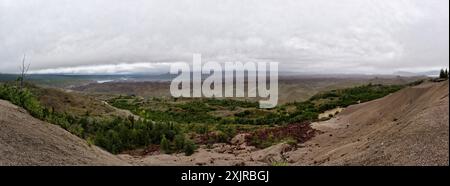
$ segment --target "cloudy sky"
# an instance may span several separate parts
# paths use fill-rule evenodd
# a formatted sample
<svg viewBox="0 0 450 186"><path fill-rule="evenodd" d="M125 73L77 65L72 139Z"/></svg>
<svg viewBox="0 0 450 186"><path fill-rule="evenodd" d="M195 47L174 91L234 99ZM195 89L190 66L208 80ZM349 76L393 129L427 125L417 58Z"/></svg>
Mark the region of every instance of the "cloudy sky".
<svg viewBox="0 0 450 186"><path fill-rule="evenodd" d="M254 0L192 0L188 1L168 0L0 0L0 73L17 73L22 56L25 52L33 72L48 73L119 73L153 71L159 71L172 62L186 61L191 63L192 53L201 53L204 60L225 61L273 61L280 62L279 70L288 71L327 73L391 73L397 71L427 71L449 66L449 0Z"/></svg>

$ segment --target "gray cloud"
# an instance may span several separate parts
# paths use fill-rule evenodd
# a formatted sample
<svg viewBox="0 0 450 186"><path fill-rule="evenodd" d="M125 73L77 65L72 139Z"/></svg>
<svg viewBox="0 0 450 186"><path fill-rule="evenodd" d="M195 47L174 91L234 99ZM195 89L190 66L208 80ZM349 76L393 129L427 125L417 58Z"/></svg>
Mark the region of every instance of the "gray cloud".
<svg viewBox="0 0 450 186"><path fill-rule="evenodd" d="M132 64L125 63L115 64L92 65L71 67L64 67L36 70L30 71L30 73L35 74L83 74L87 75L98 74L118 74L141 73L139 74L149 73L156 74L161 72L165 72L169 71L170 67L170 63L130 63Z"/></svg>
<svg viewBox="0 0 450 186"><path fill-rule="evenodd" d="M0 0L0 72L14 72L18 70L18 64L23 53L27 53L33 72L83 72L87 70L91 72L123 72L124 68L133 71L143 63L168 63L178 61L190 62L192 53L201 53L206 60L227 61L268 60L280 62L280 70L316 72L369 73L388 73L399 70L423 71L448 66L449 56L449 2L445 0L375 0L251 0L247 1L237 0L198 0L188 1L162 0L158 1L140 0L125 1L121 0ZM135 64L125 68L123 64Z"/></svg>

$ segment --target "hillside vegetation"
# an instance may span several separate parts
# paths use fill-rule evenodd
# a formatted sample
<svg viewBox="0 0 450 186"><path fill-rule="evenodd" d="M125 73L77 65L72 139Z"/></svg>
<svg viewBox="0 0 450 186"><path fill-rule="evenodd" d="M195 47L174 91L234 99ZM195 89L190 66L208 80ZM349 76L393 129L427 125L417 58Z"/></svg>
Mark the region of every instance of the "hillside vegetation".
<svg viewBox="0 0 450 186"><path fill-rule="evenodd" d="M74 109L70 107L59 107L55 109L55 104L51 104L49 100L56 102L63 102L58 105L71 105L70 93L51 91L30 85L22 89L12 84L2 84L0 88L0 99L8 100L17 105L24 108L36 118L56 124L93 144L100 146L113 153L156 145L167 153L183 151L190 155L196 144L210 144L218 142L229 142L237 133L254 131L258 129L263 130L290 123L306 123L317 120L318 114L329 108L340 106L345 106L361 101L366 101L382 97L403 87L396 85L367 85L349 89L337 90L321 93L304 102L298 102L279 106L274 109L259 109L257 102L230 100L208 99L163 99L159 98L145 99L133 96L121 96L109 100L110 104L118 108L129 110L141 118L132 117L92 115L87 111ZM288 135L255 135L249 138L256 146L262 147L293 137Z"/></svg>
<svg viewBox="0 0 450 186"><path fill-rule="evenodd" d="M55 109L45 96L53 94L38 87L31 86L21 89L12 84L2 84L0 88L0 99L8 100L17 105L26 109L30 114L39 119L58 125L76 135L113 153L156 145L164 152L168 153L177 152L184 152L189 155L196 148L196 144L212 144L218 142L229 142L236 134L244 132L253 132L249 138L256 146L263 147L285 140L293 140L301 143L301 139L290 133L278 132L286 129L281 128L290 124L307 125L311 122L318 120L318 115L322 112L335 107L345 107L352 104L373 100L385 96L402 88L407 85L385 85L371 84L345 89L323 92L303 102L297 102L281 105L273 109L259 109L257 102L232 100L210 99L175 99L169 98L165 99L157 98L145 99L134 96L119 96L108 101L112 105L118 108L129 110L139 117L129 116L111 115L107 117L99 117L104 114L92 115L92 112L70 108ZM62 105L71 105L63 102L69 94L62 98L53 100ZM265 131L262 135L253 131Z"/></svg>
<svg viewBox="0 0 450 186"><path fill-rule="evenodd" d="M426 77L411 77L389 76L366 76L350 75L348 76L336 76L332 77L320 76L279 76L279 104L284 104L297 101L298 102L306 101L311 97L318 93L335 89L341 89L370 84L397 85L406 84ZM161 98L171 98L170 89L170 79L166 80L158 81L117 81L102 83L90 83L82 85L69 87L69 89L82 92L101 96L102 97L107 95L111 96L126 95L130 96L133 95L148 98L154 97ZM252 101L256 101L259 99L245 98Z"/></svg>
<svg viewBox="0 0 450 186"><path fill-rule="evenodd" d="M33 117L27 113L24 109L12 104L8 101L0 100L0 166L59 166L64 165L77 166L81 165L85 166L102 165L130 165L118 157L111 154L93 145L89 144L84 140L79 138L56 125L47 123Z"/></svg>
<svg viewBox="0 0 450 186"><path fill-rule="evenodd" d="M290 124L272 128L264 128L261 132L255 131L256 135L266 136L284 135L291 132L303 136L306 141L302 143L293 143L289 140L263 149L255 149L247 142L239 141L248 134L241 134L235 137L231 144L215 144L210 148L202 146L193 156L156 154L140 157L120 156L130 162L135 162L141 165L258 165L286 166L297 165L355 166L431 166L435 165L448 166L449 162L449 102L448 97L449 93L448 80L438 82L430 81L419 85L409 86L382 98L359 104L349 106L336 116L329 120L315 122L310 125L294 125ZM311 130L306 126L311 126L313 130L320 130L313 137L306 135Z"/></svg>
<svg viewBox="0 0 450 186"><path fill-rule="evenodd" d="M0 99L8 100L17 105L24 108L33 116L44 121L58 125L76 135L87 140L88 142L104 148L113 153L117 153L129 149L146 146L150 144L160 144L162 136L165 136L172 141L180 132L180 128L175 125L170 123L158 123L147 120L136 119L131 116L126 118L118 116L101 118L91 116L87 113L84 115L77 115L76 113L60 112L52 108L48 108L41 104L38 97L31 91L35 88L25 88L21 89L11 84L4 84L0 86Z"/></svg>

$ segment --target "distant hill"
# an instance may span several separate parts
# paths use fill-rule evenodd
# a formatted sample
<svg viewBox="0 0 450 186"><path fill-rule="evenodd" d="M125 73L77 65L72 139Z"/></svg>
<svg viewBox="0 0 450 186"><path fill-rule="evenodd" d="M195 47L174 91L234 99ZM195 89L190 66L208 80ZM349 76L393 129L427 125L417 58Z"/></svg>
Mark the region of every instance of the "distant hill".
<svg viewBox="0 0 450 186"><path fill-rule="evenodd" d="M152 75L135 74L125 75L85 75L47 74L31 74L26 77L28 81L38 85L50 87L67 88L78 86L86 85L92 83L118 82L130 82L153 81L169 81L175 76L170 74ZM0 74L0 82L11 81L15 81L19 75L15 74Z"/></svg>
<svg viewBox="0 0 450 186"><path fill-rule="evenodd" d="M317 75L312 77L306 76L281 76L279 79L279 103L284 103L296 101L303 101L309 98L319 92L335 89L346 88L370 83L375 84L385 84L389 85L396 84L406 84L423 78L425 77L407 77L385 76L371 76L363 75L357 76L353 75L334 77L321 76ZM71 87L71 90L94 94L104 94L127 95L135 95L145 97L170 97L170 82L166 81L112 81L114 82L96 83L92 83L84 85Z"/></svg>
<svg viewBox="0 0 450 186"><path fill-rule="evenodd" d="M418 72L399 71L395 72L394 75L402 76L406 77L419 76L436 77L438 77L440 72L437 69L436 71L432 71Z"/></svg>

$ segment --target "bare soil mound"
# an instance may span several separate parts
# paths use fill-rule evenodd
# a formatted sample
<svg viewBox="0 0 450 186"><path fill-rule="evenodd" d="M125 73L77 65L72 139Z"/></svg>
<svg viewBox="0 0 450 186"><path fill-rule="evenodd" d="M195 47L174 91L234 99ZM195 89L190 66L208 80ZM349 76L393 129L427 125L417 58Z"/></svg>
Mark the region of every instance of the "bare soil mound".
<svg viewBox="0 0 450 186"><path fill-rule="evenodd" d="M313 128L326 132L305 143L305 147L288 153L288 158L291 163L299 165L445 165L449 166L449 82L445 81L440 83L425 83L414 87L410 87L380 99L365 103L351 106L331 120L313 124Z"/></svg>
<svg viewBox="0 0 450 186"><path fill-rule="evenodd" d="M108 153L95 146L88 145L85 141L71 134L58 126L41 121L32 117L24 110L6 101L0 100L0 165L128 165L117 157Z"/></svg>

